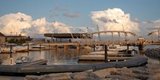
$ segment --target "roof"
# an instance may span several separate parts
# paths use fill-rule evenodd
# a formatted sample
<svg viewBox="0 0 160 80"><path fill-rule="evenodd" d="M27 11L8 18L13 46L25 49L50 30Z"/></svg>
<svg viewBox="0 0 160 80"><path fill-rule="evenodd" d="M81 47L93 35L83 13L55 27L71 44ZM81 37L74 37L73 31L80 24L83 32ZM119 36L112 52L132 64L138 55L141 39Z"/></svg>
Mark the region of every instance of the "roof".
<svg viewBox="0 0 160 80"><path fill-rule="evenodd" d="M47 37L61 38L91 38L91 37L89 34L85 33L45 33L44 36Z"/></svg>
<svg viewBox="0 0 160 80"><path fill-rule="evenodd" d="M11 35L5 37L16 37L16 38L21 37L25 37L27 36L22 36L16 35L18 36L14 35L13 36Z"/></svg>
<svg viewBox="0 0 160 80"><path fill-rule="evenodd" d="M0 36L5 36L5 35L0 32Z"/></svg>

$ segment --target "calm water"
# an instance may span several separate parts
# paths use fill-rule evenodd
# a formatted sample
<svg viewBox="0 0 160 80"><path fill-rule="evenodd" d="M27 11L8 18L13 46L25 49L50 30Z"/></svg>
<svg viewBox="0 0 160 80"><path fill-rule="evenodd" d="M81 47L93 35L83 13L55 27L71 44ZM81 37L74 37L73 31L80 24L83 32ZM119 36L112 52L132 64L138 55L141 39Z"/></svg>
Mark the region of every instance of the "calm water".
<svg viewBox="0 0 160 80"><path fill-rule="evenodd" d="M38 51L34 51L19 53L13 53L11 58L10 55L11 54L0 54L0 59L2 60L2 64L5 65L14 65L17 58L24 56L29 56L29 58L33 61L41 59L45 59L49 62L46 64L50 65L55 64L76 64L77 62L77 56L78 58L79 54L78 55L75 49L68 49L70 50L66 53L63 52L63 49L59 49L58 52L55 52L55 50L50 50ZM149 48L156 48L160 47L159 45L147 45L149 46L145 46L144 49L145 50ZM80 52L83 53L85 52Z"/></svg>
<svg viewBox="0 0 160 80"><path fill-rule="evenodd" d="M0 54L1 59L3 59L2 64L7 65L15 64L15 60L19 57L24 56L29 56L34 62L34 60L43 59L47 59L48 61L47 65L48 63L48 65L55 64L73 64L77 63L77 59L76 59L78 56L74 50L68 51L68 53L62 53L64 52L62 50L59 51L62 51L62 52L58 53L54 53L56 52L53 50L50 50L46 51L34 51L27 53L28 52L24 53L15 53L11 56L13 56L11 59L9 54ZM23 80L24 77L8 76L0 76L0 80ZM154 66L154 64L158 64L158 65L160 64L158 60L149 59L149 61L147 62L152 63L147 65L151 65ZM148 45L150 46L146 46L145 45L144 50L148 48L155 48L160 47L159 45ZM158 66L157 69L160 69Z"/></svg>
<svg viewBox="0 0 160 80"><path fill-rule="evenodd" d="M74 54L74 50L72 50L73 52L64 53L62 50L59 50L59 53L57 53L53 50L45 50L41 51L34 51L19 53L13 53L11 58L10 55L11 54L0 54L3 66L4 65L14 65L17 58L24 56L28 56L31 60L32 61L38 60L40 59L44 59L48 61L47 65L48 63L48 65L57 64L73 64L77 63L77 59L78 55L76 52Z"/></svg>
<svg viewBox="0 0 160 80"><path fill-rule="evenodd" d="M159 48L160 46L160 45L148 45L144 47L144 51L145 50L149 48L152 48L150 49L155 48Z"/></svg>

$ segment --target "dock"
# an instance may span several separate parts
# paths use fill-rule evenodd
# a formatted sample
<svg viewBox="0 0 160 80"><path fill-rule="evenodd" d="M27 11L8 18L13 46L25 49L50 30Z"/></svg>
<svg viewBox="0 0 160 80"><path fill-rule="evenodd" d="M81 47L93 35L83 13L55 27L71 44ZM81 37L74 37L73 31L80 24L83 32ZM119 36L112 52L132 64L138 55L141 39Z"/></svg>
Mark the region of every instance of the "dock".
<svg viewBox="0 0 160 80"><path fill-rule="evenodd" d="M125 61L116 62L100 63L83 64L68 64L52 65L36 65L26 66L10 65L0 65L0 74L14 75L18 74L16 75L24 75L39 74L52 73L56 73L71 72L79 72L89 70L98 70L102 69L116 67L114 68L130 67L136 67L141 66L147 64L147 60L148 60L146 57L142 56L137 56L131 59L129 59Z"/></svg>
<svg viewBox="0 0 160 80"><path fill-rule="evenodd" d="M81 55L79 58L79 62L85 61L83 62L88 61L99 61L104 62L105 60L105 59L104 55ZM132 58L133 57L113 57L113 54L112 57L107 57L107 59L109 62L112 61L117 61L115 62L121 61L125 61ZM117 56L116 54L115 56Z"/></svg>

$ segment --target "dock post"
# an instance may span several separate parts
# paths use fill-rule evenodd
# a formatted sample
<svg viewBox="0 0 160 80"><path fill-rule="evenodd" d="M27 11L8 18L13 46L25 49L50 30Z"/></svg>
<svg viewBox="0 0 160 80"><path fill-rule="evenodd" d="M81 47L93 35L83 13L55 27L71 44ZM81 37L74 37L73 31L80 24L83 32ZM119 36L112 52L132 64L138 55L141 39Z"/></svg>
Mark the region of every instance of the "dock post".
<svg viewBox="0 0 160 80"><path fill-rule="evenodd" d="M127 50L129 50L129 44L127 44Z"/></svg>
<svg viewBox="0 0 160 80"><path fill-rule="evenodd" d="M12 44L11 46L10 44L10 58L12 58L13 48Z"/></svg>
<svg viewBox="0 0 160 80"><path fill-rule="evenodd" d="M145 54L143 52L143 44L141 42L139 45L138 43L138 48L140 52L141 55Z"/></svg>
<svg viewBox="0 0 160 80"><path fill-rule="evenodd" d="M50 51L51 49L51 47L49 42L48 47Z"/></svg>
<svg viewBox="0 0 160 80"><path fill-rule="evenodd" d="M30 46L28 42L27 47L27 54L29 57L29 48Z"/></svg>
<svg viewBox="0 0 160 80"><path fill-rule="evenodd" d="M108 62L108 55L107 51L108 51L107 45L104 45L105 49L105 56L104 54L105 58L105 63Z"/></svg>
<svg viewBox="0 0 160 80"><path fill-rule="evenodd" d="M29 48L30 46L28 42L27 49L28 53L29 52Z"/></svg>
<svg viewBox="0 0 160 80"><path fill-rule="evenodd" d="M77 44L77 54L80 55L80 44Z"/></svg>
<svg viewBox="0 0 160 80"><path fill-rule="evenodd" d="M93 51L95 51L95 47L96 47L94 43L93 45Z"/></svg>
<svg viewBox="0 0 160 80"><path fill-rule="evenodd" d="M40 43L40 52L42 49L42 45Z"/></svg>
<svg viewBox="0 0 160 80"><path fill-rule="evenodd" d="M57 55L58 51L58 45L55 45L55 52Z"/></svg>
<svg viewBox="0 0 160 80"><path fill-rule="evenodd" d="M64 54L67 52L68 48L68 46L66 45L64 45Z"/></svg>

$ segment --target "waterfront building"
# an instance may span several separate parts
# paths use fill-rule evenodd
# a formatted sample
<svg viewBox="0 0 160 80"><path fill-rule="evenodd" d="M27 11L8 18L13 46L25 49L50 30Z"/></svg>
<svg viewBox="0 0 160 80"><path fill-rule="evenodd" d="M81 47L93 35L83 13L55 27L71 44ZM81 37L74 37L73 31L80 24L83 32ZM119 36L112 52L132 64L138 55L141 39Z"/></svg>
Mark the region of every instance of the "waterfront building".
<svg viewBox="0 0 160 80"><path fill-rule="evenodd" d="M92 36L90 34L86 33L45 33L44 36L50 38L48 41L48 39L45 41L50 42L50 41L53 42L74 42L72 41L83 39L83 40L86 39L92 39Z"/></svg>
<svg viewBox="0 0 160 80"><path fill-rule="evenodd" d="M0 32L0 44L6 43L5 42L5 35Z"/></svg>

